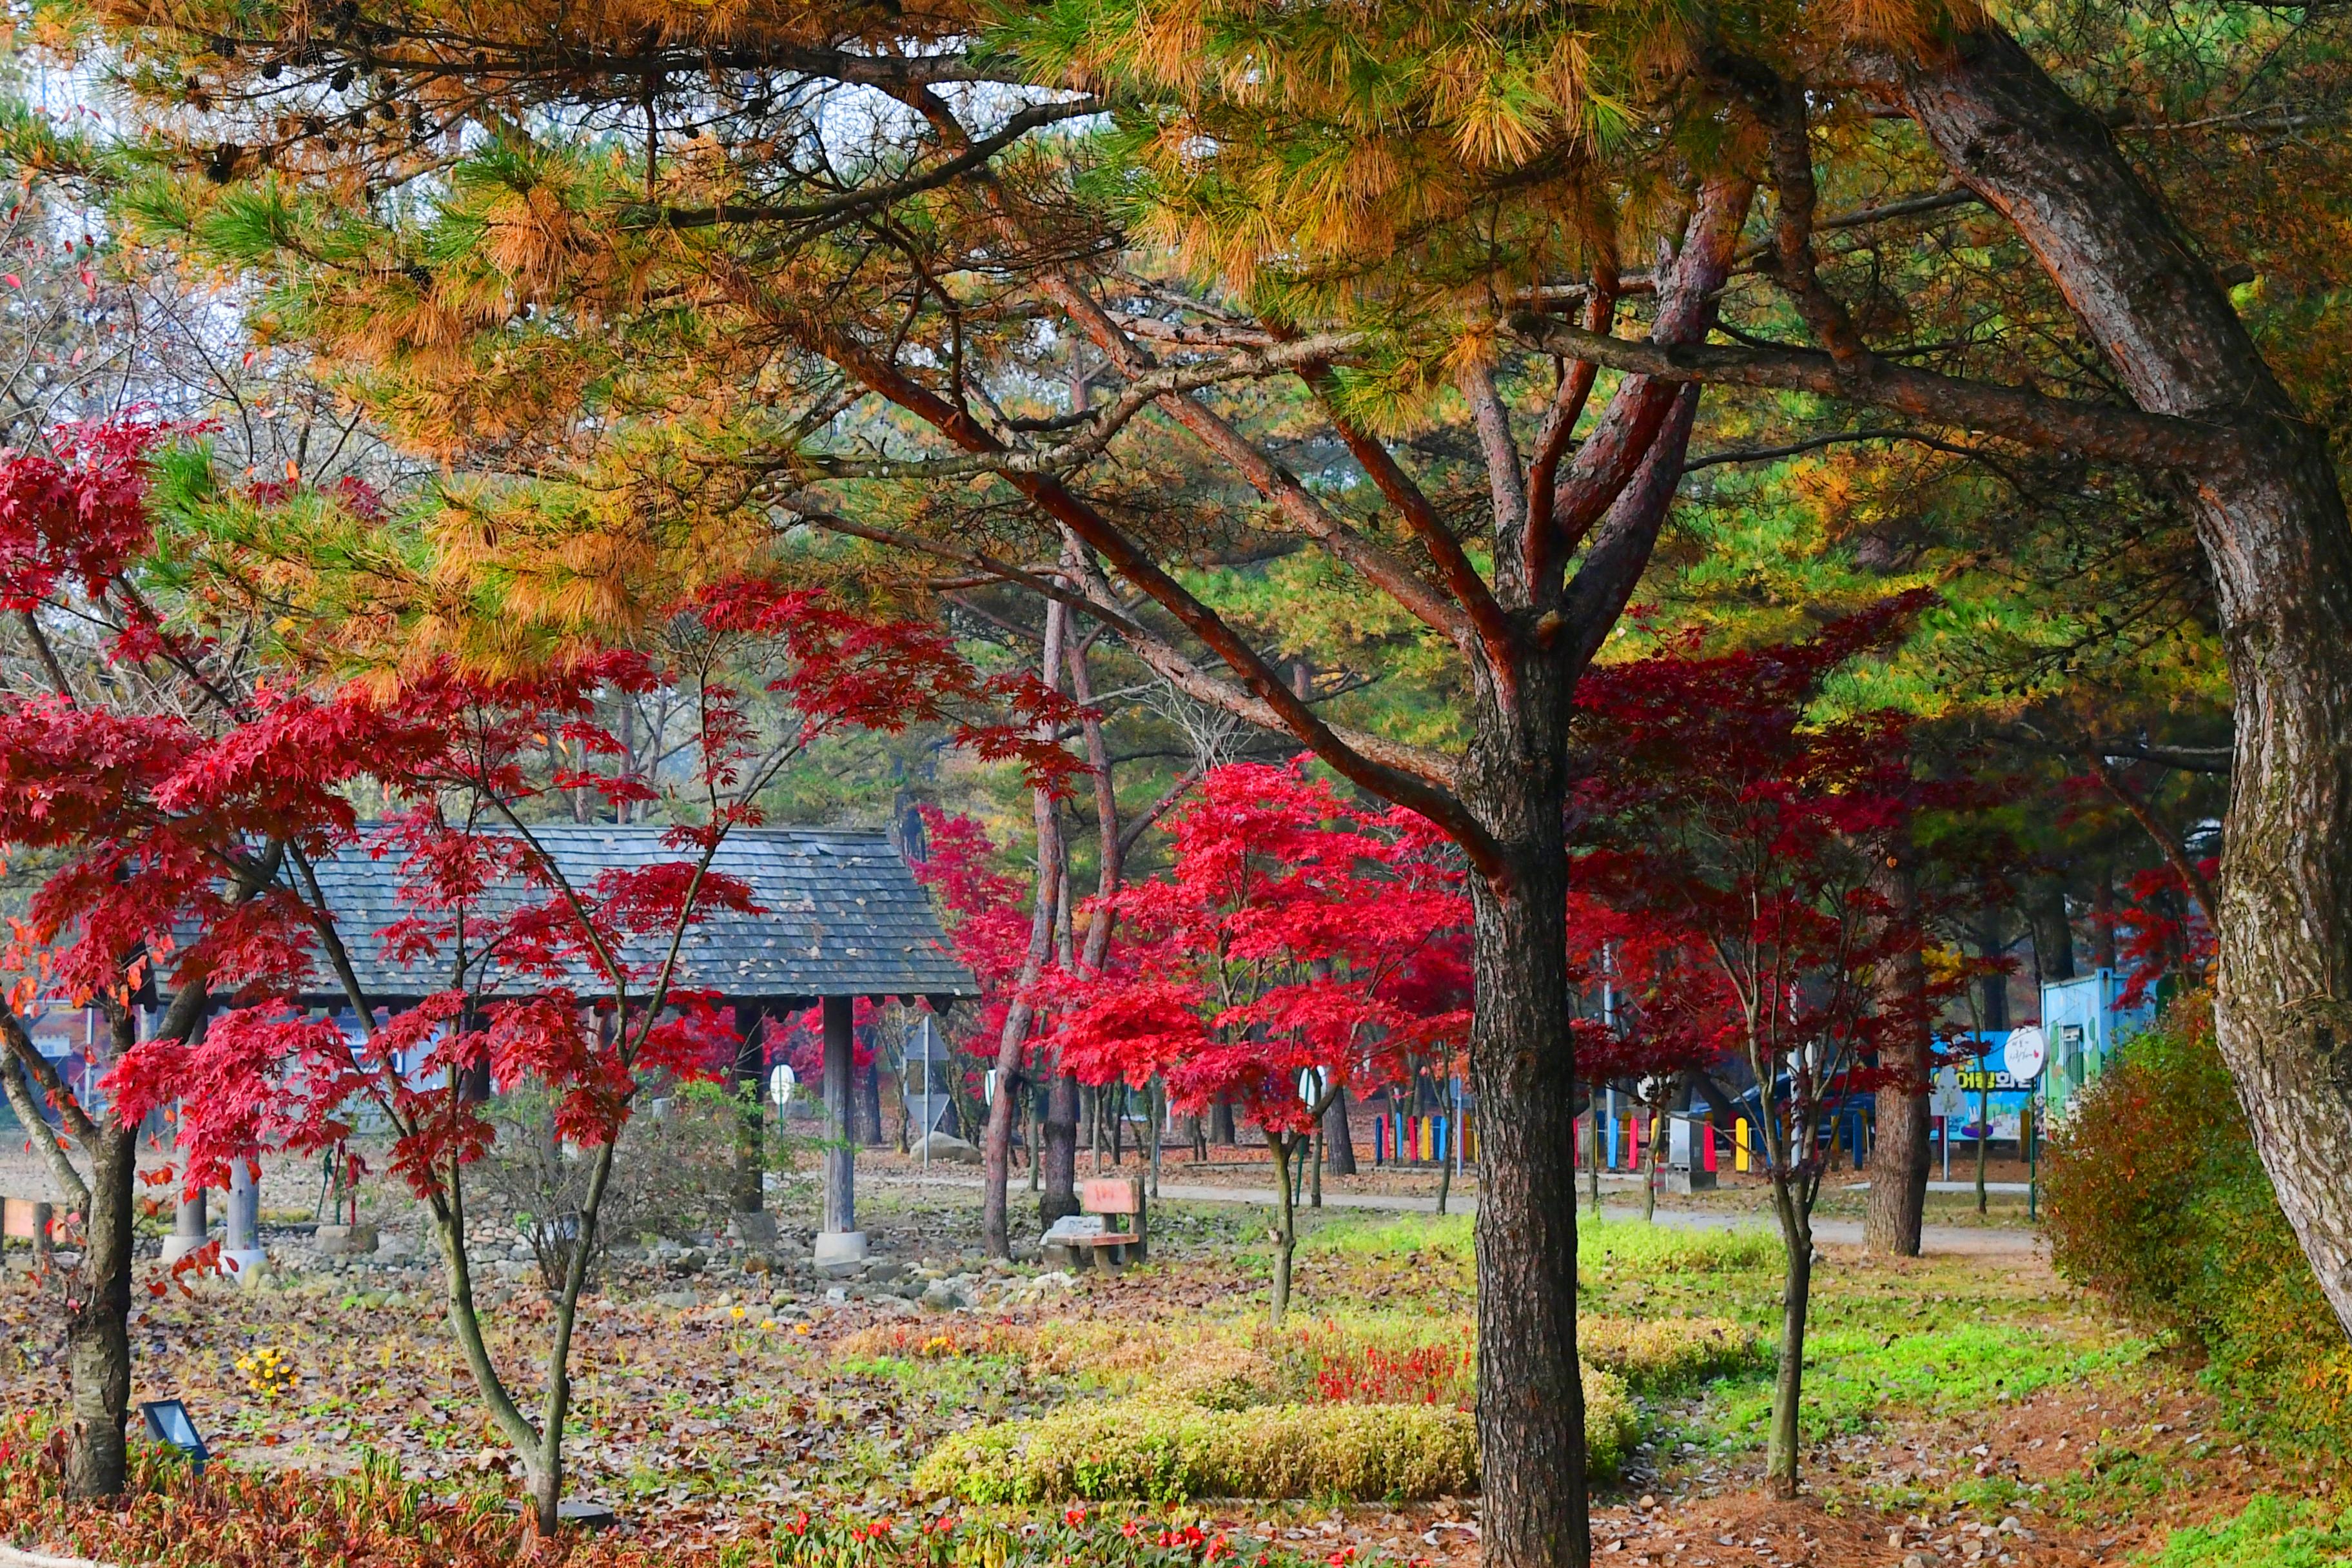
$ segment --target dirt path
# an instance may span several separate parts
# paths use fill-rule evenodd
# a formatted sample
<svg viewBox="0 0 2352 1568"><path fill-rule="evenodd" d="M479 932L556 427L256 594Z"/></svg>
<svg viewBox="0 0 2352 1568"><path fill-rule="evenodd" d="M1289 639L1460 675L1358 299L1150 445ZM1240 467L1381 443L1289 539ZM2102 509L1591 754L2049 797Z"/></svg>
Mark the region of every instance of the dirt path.
<svg viewBox="0 0 2352 1568"><path fill-rule="evenodd" d="M2046 1252L2046 1242L2036 1231L1927 1225L1922 1233L1923 1255L2024 1257ZM1280 1195L1273 1189L1162 1182L1158 1194L1162 1200L1276 1205ZM1692 1211L1660 1207L1654 1215L1657 1224L1694 1229L1772 1229L1775 1222L1766 1215ZM1436 1213L1433 1196L1325 1193L1324 1207L1400 1213ZM983 1184L976 1178L876 1172L866 1179L877 1184L977 1190ZM1814 1223L1816 1241L1825 1245L1861 1246L1864 1226L1857 1221L1817 1217ZM1615 1221L1640 1218L1639 1210L1603 1204L1602 1216ZM1448 1204L1448 1214L1475 1215L1476 1199L1457 1197Z"/></svg>

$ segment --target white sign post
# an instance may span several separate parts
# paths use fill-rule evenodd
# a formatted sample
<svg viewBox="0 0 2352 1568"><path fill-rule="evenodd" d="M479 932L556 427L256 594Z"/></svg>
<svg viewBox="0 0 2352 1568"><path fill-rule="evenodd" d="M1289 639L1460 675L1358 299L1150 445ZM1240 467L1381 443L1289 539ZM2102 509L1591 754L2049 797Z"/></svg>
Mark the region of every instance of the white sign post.
<svg viewBox="0 0 2352 1568"><path fill-rule="evenodd" d="M789 1104L796 1081L794 1073L788 1064L780 1063L772 1068L769 1078L769 1099L781 1110Z"/></svg>

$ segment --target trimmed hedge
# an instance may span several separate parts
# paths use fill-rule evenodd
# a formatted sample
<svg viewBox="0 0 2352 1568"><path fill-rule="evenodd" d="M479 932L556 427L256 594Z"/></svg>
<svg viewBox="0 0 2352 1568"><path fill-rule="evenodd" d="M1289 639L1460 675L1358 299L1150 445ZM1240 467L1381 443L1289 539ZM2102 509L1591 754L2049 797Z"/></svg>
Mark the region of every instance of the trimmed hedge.
<svg viewBox="0 0 2352 1568"><path fill-rule="evenodd" d="M1024 1504L1072 1499L1168 1500L1216 1497L1265 1499L1342 1497L1361 1500L1412 1500L1472 1492L1478 1483L1475 1421L1468 1411L1442 1405L1332 1404L1208 1408L1165 1391L1160 1395L1092 1404L1038 1419L1001 1424L952 1436L924 1458L912 1478L919 1492L954 1495L972 1504ZM1613 1476L1638 1433L1638 1416L1622 1379L1589 1367L1584 1377L1589 1464L1595 1477Z"/></svg>
<svg viewBox="0 0 2352 1568"><path fill-rule="evenodd" d="M2352 1455L2352 1351L2274 1198L2213 1037L2209 997L2176 1000L2158 1026L2134 1038L2106 1074L2088 1089L2050 1143L2042 1172L2047 1225L2057 1270L2142 1324L2172 1331L2206 1352L2208 1382L2234 1405L2240 1418L2295 1449L2337 1457Z"/></svg>
<svg viewBox="0 0 2352 1568"><path fill-rule="evenodd" d="M1645 1320L1585 1316L1578 1324L1579 1352L1591 1365L1617 1375L1634 1387L1646 1392L1673 1389L1760 1363L1763 1350L1757 1335L1740 1324L1720 1318Z"/></svg>
<svg viewBox="0 0 2352 1568"><path fill-rule="evenodd" d="M1026 1504L1073 1499L1178 1500L1198 1497L1426 1499L1475 1489L1475 1436L1467 1413L1434 1406L1283 1405L1229 1412L1153 1399L1093 1404L1037 1420L1001 1424L952 1436L924 1459L912 1479L919 1492L952 1494L972 1504Z"/></svg>

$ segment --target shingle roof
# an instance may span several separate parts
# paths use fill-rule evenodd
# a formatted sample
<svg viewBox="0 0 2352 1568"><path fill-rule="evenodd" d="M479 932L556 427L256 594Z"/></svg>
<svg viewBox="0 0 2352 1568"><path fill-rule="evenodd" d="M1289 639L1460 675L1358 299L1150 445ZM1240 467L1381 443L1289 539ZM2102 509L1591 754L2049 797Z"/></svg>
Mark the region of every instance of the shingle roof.
<svg viewBox="0 0 2352 1568"><path fill-rule="evenodd" d="M721 843L713 868L750 884L760 915L717 910L689 928L682 944L677 985L744 999L895 994L976 996L974 978L952 955L926 891L883 834L765 828L735 830ZM373 997L389 1000L423 995L447 984L446 958L399 964L387 956L377 932L415 911L401 896L399 858L354 852L318 862L318 879L363 985ZM570 880L583 886L602 870L679 861L692 854L664 846L662 826L549 825L530 829ZM320 1003L334 1005L343 999L321 963ZM666 940L628 954L635 963L657 964ZM584 995L603 988L584 968L573 984ZM520 887L492 890L519 900Z"/></svg>

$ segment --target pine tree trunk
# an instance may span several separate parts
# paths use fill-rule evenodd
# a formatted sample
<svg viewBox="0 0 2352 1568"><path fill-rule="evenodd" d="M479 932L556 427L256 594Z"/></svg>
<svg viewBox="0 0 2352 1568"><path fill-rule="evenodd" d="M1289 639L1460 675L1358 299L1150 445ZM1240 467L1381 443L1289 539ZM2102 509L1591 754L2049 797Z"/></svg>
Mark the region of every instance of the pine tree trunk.
<svg viewBox="0 0 2352 1568"><path fill-rule="evenodd" d="M1481 1447L1483 1561L1486 1568L1585 1568L1591 1554L1580 1372L1576 1350L1577 1196L1571 1122L1576 1087L1567 982L1565 779L1558 732L1507 736L1485 704L1458 781L1460 795L1506 848L1513 875L1507 886L1473 876L1475 1005L1469 1064L1486 1137L1475 1226L1478 1307L1477 1424ZM1536 727L1565 722L1564 689L1556 709L1534 691L1521 699ZM1523 680L1567 684L1558 665L1529 659Z"/></svg>
<svg viewBox="0 0 2352 1568"><path fill-rule="evenodd" d="M2218 280L2090 111L2063 93L2005 32L1987 24L1919 62L1888 63L1887 84L1957 176L2012 221L2143 408L2229 426L2243 452L2234 466L2197 475L2190 497L2215 587L2235 700L2235 743L2221 871L2217 1034L2277 1196L2340 1321L2352 1331L2352 1200L2341 1174L2352 1166L2352 536L2323 425L2305 419L2271 374Z"/></svg>
<svg viewBox="0 0 2352 1568"><path fill-rule="evenodd" d="M1055 1220L1079 1211L1076 1194L1076 1171L1078 1137L1079 1088L1076 1078L1059 1074L1052 1080L1043 1131L1044 1154L1044 1186L1039 1204L1041 1226L1049 1227Z"/></svg>
<svg viewBox="0 0 2352 1568"><path fill-rule="evenodd" d="M2075 962L2071 924L2068 917L2064 886L2054 879L2042 883L2027 910L2032 937L2038 982L2046 984L2070 980L2075 976Z"/></svg>
<svg viewBox="0 0 2352 1568"><path fill-rule="evenodd" d="M1881 970L1876 979L1878 1010L1906 1020L1901 1037L1882 1047L1880 1063L1892 1076L1874 1093L1877 1132L1870 1161L1870 1184L1864 1228L1865 1250L1882 1256L1919 1256L1929 1163L1930 1020L1926 1016L1926 970L1923 952L1914 947ZM1905 926L1916 928L1919 902L1908 824L1885 847L1872 879L1874 889L1889 904L1893 920Z"/></svg>
<svg viewBox="0 0 2352 1568"><path fill-rule="evenodd" d="M89 1200L84 1220L85 1247L70 1285L67 1338L72 1424L65 1479L68 1496L82 1500L118 1496L127 1485L126 1426L131 1390L131 1354L128 1332L131 1277L137 1130L116 1127L110 1117L100 1116L101 1131L90 1149Z"/></svg>

